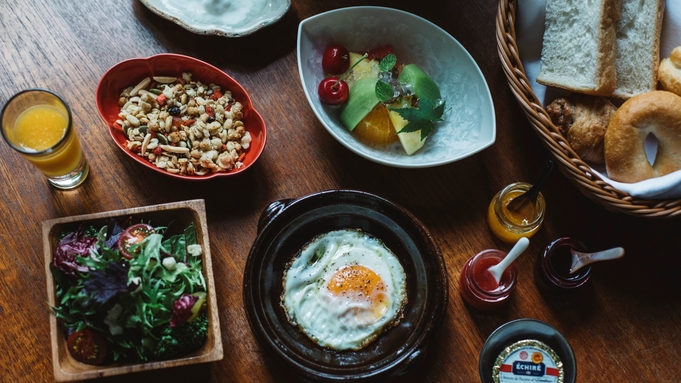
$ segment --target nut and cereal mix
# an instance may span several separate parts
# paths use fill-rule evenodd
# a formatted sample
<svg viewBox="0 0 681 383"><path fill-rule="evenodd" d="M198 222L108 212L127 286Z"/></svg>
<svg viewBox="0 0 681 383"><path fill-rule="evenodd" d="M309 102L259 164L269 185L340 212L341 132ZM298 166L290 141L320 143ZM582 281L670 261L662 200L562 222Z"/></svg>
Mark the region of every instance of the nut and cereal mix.
<svg viewBox="0 0 681 383"><path fill-rule="evenodd" d="M222 90L220 86L215 84L206 85L198 81L192 80L192 74L185 71L180 78L172 77L161 77L145 78L137 85L123 90L118 102L121 107L117 124L121 126L126 137L128 149L140 156L147 159L156 166L171 173L186 175L204 175L214 172L224 172L240 168L243 164L243 157L251 142L251 135L246 131L243 121L242 105L233 98L229 90Z"/></svg>

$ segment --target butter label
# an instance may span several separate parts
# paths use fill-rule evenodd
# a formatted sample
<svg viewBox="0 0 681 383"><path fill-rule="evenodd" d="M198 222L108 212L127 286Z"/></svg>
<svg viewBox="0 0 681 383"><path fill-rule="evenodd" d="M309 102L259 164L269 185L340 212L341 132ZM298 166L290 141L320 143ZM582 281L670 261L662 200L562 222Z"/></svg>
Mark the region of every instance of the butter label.
<svg viewBox="0 0 681 383"><path fill-rule="evenodd" d="M492 376L495 383L521 382L534 383L564 383L564 374L563 365L557 354L549 347L544 343L534 340L521 340L504 349L497 358L493 368Z"/></svg>

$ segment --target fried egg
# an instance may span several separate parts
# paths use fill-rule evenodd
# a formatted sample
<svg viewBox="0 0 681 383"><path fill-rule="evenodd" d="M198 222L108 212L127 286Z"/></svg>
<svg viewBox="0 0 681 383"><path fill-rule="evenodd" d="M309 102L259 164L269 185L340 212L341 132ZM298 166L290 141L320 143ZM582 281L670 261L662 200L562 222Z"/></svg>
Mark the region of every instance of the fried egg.
<svg viewBox="0 0 681 383"><path fill-rule="evenodd" d="M378 239L360 230L347 229L329 232L316 237L304 247L289 264L284 274L281 302L290 323L296 326L312 340L322 346L337 350L359 350L373 341L382 331L399 323L407 300L405 272L397 257Z"/></svg>

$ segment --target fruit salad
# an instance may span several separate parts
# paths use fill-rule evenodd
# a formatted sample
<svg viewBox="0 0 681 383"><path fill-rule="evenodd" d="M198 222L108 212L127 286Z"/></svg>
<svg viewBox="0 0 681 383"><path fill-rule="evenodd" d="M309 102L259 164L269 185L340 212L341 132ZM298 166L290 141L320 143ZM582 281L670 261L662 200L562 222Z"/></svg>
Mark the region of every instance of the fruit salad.
<svg viewBox="0 0 681 383"><path fill-rule="evenodd" d="M436 122L442 121L445 105L438 86L433 79L415 64L400 64L390 45L369 50L364 53L349 52L344 46L332 45L326 49L322 58L322 67L327 77L320 82L318 89L319 100L328 105L338 106L342 124L362 142L377 145L388 145L399 141L407 155L411 155L423 147L428 136L434 131Z"/></svg>

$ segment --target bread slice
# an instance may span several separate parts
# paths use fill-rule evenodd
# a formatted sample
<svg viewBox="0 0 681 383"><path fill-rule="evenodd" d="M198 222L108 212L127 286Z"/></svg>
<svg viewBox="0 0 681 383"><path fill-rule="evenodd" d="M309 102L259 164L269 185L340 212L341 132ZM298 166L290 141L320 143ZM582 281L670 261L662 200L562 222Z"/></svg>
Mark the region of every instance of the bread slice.
<svg viewBox="0 0 681 383"><path fill-rule="evenodd" d="M617 82L616 63L616 29L621 7L621 0L546 0L546 15L540 66L537 82L544 85L558 87L585 94L608 96L615 90Z"/></svg>
<svg viewBox="0 0 681 383"><path fill-rule="evenodd" d="M616 35L617 41L616 46L617 86L612 96L626 99L635 95L655 90L657 82L657 69L659 64L660 50L660 40L663 16L665 0L622 0L622 7Z"/></svg>

